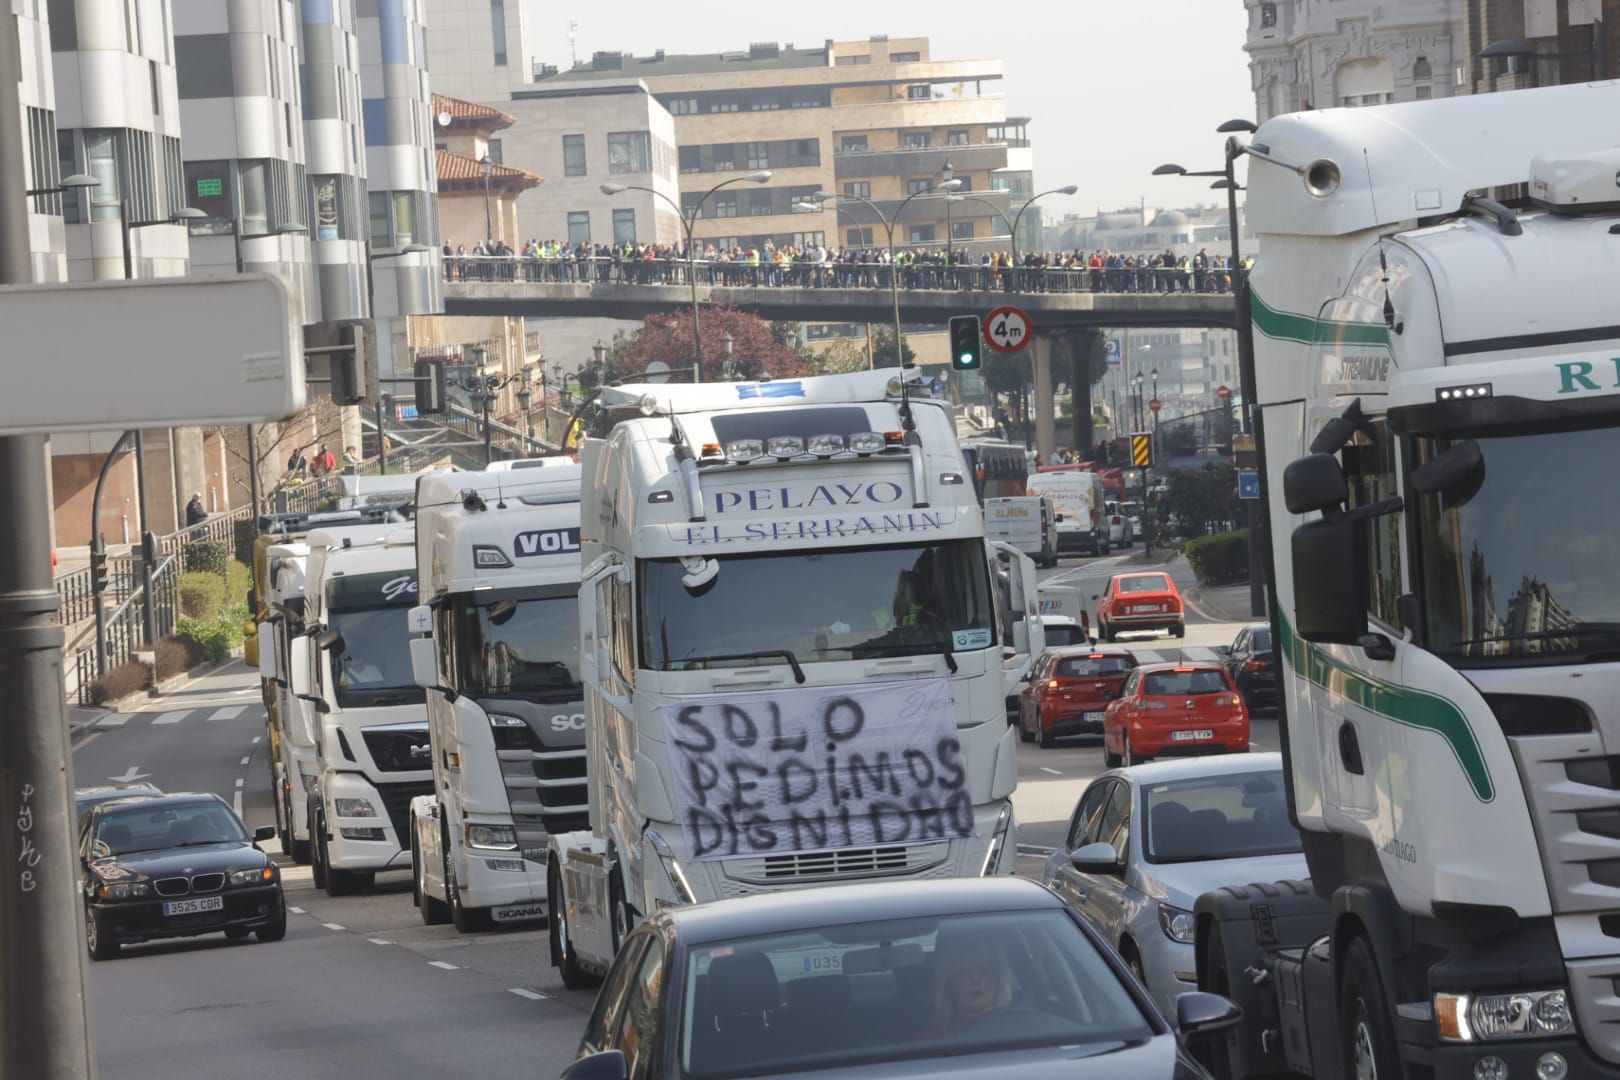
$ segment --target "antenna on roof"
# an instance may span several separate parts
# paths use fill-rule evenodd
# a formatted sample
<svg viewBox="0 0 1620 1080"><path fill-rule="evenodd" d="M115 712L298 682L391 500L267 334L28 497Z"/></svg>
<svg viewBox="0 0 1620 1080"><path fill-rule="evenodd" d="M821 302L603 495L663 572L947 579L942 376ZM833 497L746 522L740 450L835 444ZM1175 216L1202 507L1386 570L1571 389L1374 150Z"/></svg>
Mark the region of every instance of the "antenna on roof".
<svg viewBox="0 0 1620 1080"><path fill-rule="evenodd" d="M1383 235L1381 230L1378 237L1378 250L1384 291L1383 318L1387 328L1399 335L1404 331L1404 324L1398 322L1390 288L1390 280ZM1370 168L1370 160L1367 149L1363 147L1364 164L1369 186L1368 194L1375 220L1381 224L1381 219L1376 208L1376 199L1375 186Z"/></svg>
<svg viewBox="0 0 1620 1080"><path fill-rule="evenodd" d="M568 24L568 38L570 46L571 58L573 66L578 66L577 48L576 49L578 22L571 19Z"/></svg>

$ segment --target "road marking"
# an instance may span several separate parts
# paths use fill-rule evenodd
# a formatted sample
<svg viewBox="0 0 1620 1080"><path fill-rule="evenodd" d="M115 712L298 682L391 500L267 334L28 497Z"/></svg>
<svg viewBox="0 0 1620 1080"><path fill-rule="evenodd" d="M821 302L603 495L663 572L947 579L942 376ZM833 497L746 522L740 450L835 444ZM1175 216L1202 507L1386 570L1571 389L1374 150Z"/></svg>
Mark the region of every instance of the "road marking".
<svg viewBox="0 0 1620 1080"><path fill-rule="evenodd" d="M288 910L293 913L300 914L305 914L306 910L300 907L289 905Z"/></svg>
<svg viewBox="0 0 1620 1080"><path fill-rule="evenodd" d="M547 996L541 993L522 987L510 988L509 992L526 999L531 1000L548 1000Z"/></svg>
<svg viewBox="0 0 1620 1080"><path fill-rule="evenodd" d="M322 923L323 927L332 931L343 931L347 928L341 924L331 923Z"/></svg>
<svg viewBox="0 0 1620 1080"><path fill-rule="evenodd" d="M240 787L235 792L233 800L233 809L239 820L242 817L243 811L243 793Z"/></svg>
<svg viewBox="0 0 1620 1080"><path fill-rule="evenodd" d="M1165 662L1165 658L1160 653L1150 650L1133 650L1140 664Z"/></svg>
<svg viewBox="0 0 1620 1080"><path fill-rule="evenodd" d="M263 736L256 736L250 741L255 745L259 744Z"/></svg>
<svg viewBox="0 0 1620 1080"><path fill-rule="evenodd" d="M443 961L431 961L429 965L444 970L459 970L459 966Z"/></svg>
<svg viewBox="0 0 1620 1080"><path fill-rule="evenodd" d="M242 714L249 707L245 705L234 705L215 709L208 718L209 721L234 719Z"/></svg>
<svg viewBox="0 0 1620 1080"><path fill-rule="evenodd" d="M191 710L166 713L158 716L151 722L155 726L176 724L186 717L190 715Z"/></svg>
<svg viewBox="0 0 1620 1080"><path fill-rule="evenodd" d="M250 756L245 756L240 760L239 764L243 766L249 765L251 760Z"/></svg>
<svg viewBox="0 0 1620 1080"><path fill-rule="evenodd" d="M1184 659L1199 661L1218 661L1223 658L1211 648L1193 646L1182 648L1182 655Z"/></svg>
<svg viewBox="0 0 1620 1080"><path fill-rule="evenodd" d="M234 785L238 788L242 788L245 783L245 778L237 778Z"/></svg>
<svg viewBox="0 0 1620 1080"><path fill-rule="evenodd" d="M108 779L117 783L133 783L141 779L147 778L151 775L140 771L137 766L130 766L128 770L122 775L118 776L109 776Z"/></svg>
<svg viewBox="0 0 1620 1080"><path fill-rule="evenodd" d="M111 713L101 718L95 723L94 727L119 727L125 725L129 719L129 714Z"/></svg>
<svg viewBox="0 0 1620 1080"><path fill-rule="evenodd" d="M383 946L394 945L393 941L387 939L375 938L368 938L367 940L374 945Z"/></svg>
<svg viewBox="0 0 1620 1080"><path fill-rule="evenodd" d="M1041 771L1057 776L1061 776L1062 775L1061 771L1053 768L1043 766L1040 767Z"/></svg>

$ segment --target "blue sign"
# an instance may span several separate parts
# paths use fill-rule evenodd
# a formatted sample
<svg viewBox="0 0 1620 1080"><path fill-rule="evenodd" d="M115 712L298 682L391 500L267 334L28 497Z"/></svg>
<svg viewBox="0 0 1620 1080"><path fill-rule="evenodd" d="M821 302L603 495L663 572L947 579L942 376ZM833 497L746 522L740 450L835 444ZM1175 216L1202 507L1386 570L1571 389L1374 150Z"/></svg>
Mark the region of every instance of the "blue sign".
<svg viewBox="0 0 1620 1080"><path fill-rule="evenodd" d="M1108 366L1120 366L1122 349L1121 341L1116 338L1108 338L1105 343L1105 355Z"/></svg>
<svg viewBox="0 0 1620 1080"><path fill-rule="evenodd" d="M1260 478L1257 471L1241 471L1238 475L1238 490L1239 498L1245 500L1257 500L1261 497L1260 486Z"/></svg>

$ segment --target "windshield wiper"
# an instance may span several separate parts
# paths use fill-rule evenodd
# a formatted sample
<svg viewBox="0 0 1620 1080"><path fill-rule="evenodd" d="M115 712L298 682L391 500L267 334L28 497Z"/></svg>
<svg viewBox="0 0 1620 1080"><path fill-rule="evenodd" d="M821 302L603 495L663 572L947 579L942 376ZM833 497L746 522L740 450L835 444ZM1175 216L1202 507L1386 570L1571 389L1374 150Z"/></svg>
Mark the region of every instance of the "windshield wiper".
<svg viewBox="0 0 1620 1080"><path fill-rule="evenodd" d="M871 642L853 645L848 648L853 658L866 658L883 655L919 655L940 654L944 656L949 670L954 674L958 669L953 650L948 642L934 641L910 642L890 641L888 642Z"/></svg>
<svg viewBox="0 0 1620 1080"><path fill-rule="evenodd" d="M679 662L687 664L709 663L730 661L784 658L793 671L796 683L803 684L806 680L806 676L795 654L789 650L781 649L779 650L764 650L742 653L686 658Z"/></svg>

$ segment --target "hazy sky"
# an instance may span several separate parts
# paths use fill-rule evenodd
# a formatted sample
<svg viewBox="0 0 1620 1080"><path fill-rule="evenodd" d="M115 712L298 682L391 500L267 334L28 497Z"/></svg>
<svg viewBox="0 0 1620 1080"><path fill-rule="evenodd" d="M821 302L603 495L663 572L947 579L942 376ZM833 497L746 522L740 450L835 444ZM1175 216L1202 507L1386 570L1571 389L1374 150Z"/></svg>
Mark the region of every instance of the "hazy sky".
<svg viewBox="0 0 1620 1080"><path fill-rule="evenodd" d="M1003 58L1008 114L1033 117L1029 132L1035 150L1036 182L1042 189L1077 184L1078 196L1042 199L1048 220L1070 211L1087 213L1137 204L1180 206L1225 201L1202 180L1152 178L1152 167L1170 160L1195 170L1219 166L1224 138L1213 130L1228 118L1254 116L1245 52L1245 13L1241 0L1081 0L1000 5L943 0L905 5L864 0L819 0L815 4L672 3L667 0L625 0L582 5L526 0L537 59L565 68L570 65L569 21L578 22L576 52L584 60L597 50L620 50L645 56L660 48L672 53L721 52L765 41L813 48L827 38L862 41L874 33L930 37L934 59ZM991 17L1005 15L1005 32L998 32Z"/></svg>

